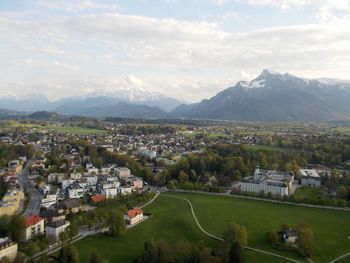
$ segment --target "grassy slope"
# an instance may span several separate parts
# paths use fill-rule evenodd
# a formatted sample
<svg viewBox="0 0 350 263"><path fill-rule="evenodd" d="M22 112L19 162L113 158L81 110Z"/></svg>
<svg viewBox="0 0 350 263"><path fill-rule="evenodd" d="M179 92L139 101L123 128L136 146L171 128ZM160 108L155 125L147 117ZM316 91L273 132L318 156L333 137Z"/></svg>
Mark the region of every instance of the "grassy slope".
<svg viewBox="0 0 350 263"><path fill-rule="evenodd" d="M151 239L162 239L166 240L172 244L179 240L187 240L191 242L196 242L203 240L208 246L217 247L219 243L201 233L195 224L188 207L187 203L181 200L165 196L161 196L151 205L143 210L153 214L151 218L137 226L129 230L119 238L114 238L94 236L86 238L75 244L80 251L81 262L87 262L88 258L92 251L96 251L102 255L112 263L117 262L131 262L142 254L144 242ZM255 262L284 263L280 259L255 253L248 251L246 255L248 263Z"/></svg>
<svg viewBox="0 0 350 263"><path fill-rule="evenodd" d="M198 218L204 228L208 231L217 235L221 235L224 226L231 222L235 221L239 224L246 226L249 236L249 245L253 247L278 252L270 247L266 241L266 233L272 229L278 229L284 223L294 226L299 222L304 222L309 224L314 231L317 244L317 248L312 258L317 262L328 262L338 256L350 251L350 240L348 237L350 234L350 213L348 212L319 209L314 209L254 201L237 199L229 197L208 196L193 194L178 194L191 200L195 209ZM293 256L289 251L286 255Z"/></svg>

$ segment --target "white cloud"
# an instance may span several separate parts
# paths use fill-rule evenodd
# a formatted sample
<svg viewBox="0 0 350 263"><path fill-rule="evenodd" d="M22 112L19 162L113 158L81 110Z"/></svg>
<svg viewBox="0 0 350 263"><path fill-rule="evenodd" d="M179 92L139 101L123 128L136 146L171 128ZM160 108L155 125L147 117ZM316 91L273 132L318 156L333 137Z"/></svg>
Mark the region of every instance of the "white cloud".
<svg viewBox="0 0 350 263"><path fill-rule="evenodd" d="M307 77L326 77L349 78L350 61L343 58L350 57L350 30L347 12L349 6L347 1L335 0L339 6L328 0L318 5L319 24L269 28L239 34L223 31L218 24L198 21L183 21L167 18L156 18L116 13L86 13L41 19L33 15L22 17L12 14L1 14L0 19L0 71L5 72L0 91L13 90L19 93L33 89L53 97L72 95L80 95L98 88L111 90L130 85L141 87L145 89L160 92L190 101L206 98L241 79L249 79L256 75L264 68L272 68L283 72L287 71ZM290 1L247 0L251 4L263 3L281 8L306 5L309 1ZM79 1L83 5L80 10L94 9L85 1ZM340 8L343 12L342 16L336 15ZM18 79L23 82L18 86ZM79 10L77 5L74 10Z"/></svg>

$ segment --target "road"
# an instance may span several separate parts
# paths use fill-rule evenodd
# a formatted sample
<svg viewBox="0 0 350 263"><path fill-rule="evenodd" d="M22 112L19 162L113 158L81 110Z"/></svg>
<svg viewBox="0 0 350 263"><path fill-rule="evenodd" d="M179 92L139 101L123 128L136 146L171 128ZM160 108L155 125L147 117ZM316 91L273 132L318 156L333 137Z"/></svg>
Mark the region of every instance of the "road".
<svg viewBox="0 0 350 263"><path fill-rule="evenodd" d="M26 209L23 215L27 216L32 215L38 215L40 211L41 204L43 196L41 194L34 186L29 179L29 168L32 163L35 162L35 153L32 158L27 163L24 168L22 172L18 177L18 180L20 184L29 195L30 196L30 200ZM40 148L40 144L35 144L35 148L37 152Z"/></svg>
<svg viewBox="0 0 350 263"><path fill-rule="evenodd" d="M164 196L165 196L182 200L187 202L189 205L191 212L193 218L198 228L206 235L222 242L225 240L212 234L206 231L200 224L196 216L194 209L190 200L181 197L170 195L164 194ZM276 257L282 259L286 261L297 263L302 263L302 262L283 256L263 250L254 248L247 246L243 246L243 248L260 253Z"/></svg>

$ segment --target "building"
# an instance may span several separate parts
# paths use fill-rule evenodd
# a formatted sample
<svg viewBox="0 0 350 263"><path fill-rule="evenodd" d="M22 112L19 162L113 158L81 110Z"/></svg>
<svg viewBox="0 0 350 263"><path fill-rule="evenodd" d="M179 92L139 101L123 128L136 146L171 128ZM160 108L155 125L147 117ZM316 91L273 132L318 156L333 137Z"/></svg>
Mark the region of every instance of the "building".
<svg viewBox="0 0 350 263"><path fill-rule="evenodd" d="M20 160L12 160L8 162L8 166L9 170L13 170L16 174L17 172L17 174L22 172L22 165L20 164Z"/></svg>
<svg viewBox="0 0 350 263"><path fill-rule="evenodd" d="M68 198L70 199L83 198L85 191L85 189L78 184L72 184L72 185L68 187Z"/></svg>
<svg viewBox="0 0 350 263"><path fill-rule="evenodd" d="M120 167L115 169L117 176L121 179L125 179L131 176L131 173L130 169L129 169L125 167Z"/></svg>
<svg viewBox="0 0 350 263"><path fill-rule="evenodd" d="M64 179L64 173L50 173L47 177L47 182L51 184L52 183L62 183L62 182Z"/></svg>
<svg viewBox="0 0 350 263"><path fill-rule="evenodd" d="M26 226L24 240L27 241L32 238L36 236L44 234L45 229L44 226L44 219L38 216L34 215L27 217L25 223Z"/></svg>
<svg viewBox="0 0 350 263"><path fill-rule="evenodd" d="M0 202L0 214L1 216L5 215L9 215L10 216L14 214L18 211L20 203L24 198L24 196L23 192L17 189L11 189L13 190L8 190Z"/></svg>
<svg viewBox="0 0 350 263"><path fill-rule="evenodd" d="M257 166L254 173L254 176L244 178L240 185L240 191L245 192L250 192L259 193L263 192L266 193L270 193L273 195L284 196L290 194L290 189L294 181L294 177L293 173L284 172L276 171L269 171L260 170L259 166Z"/></svg>
<svg viewBox="0 0 350 263"><path fill-rule="evenodd" d="M113 198L117 197L118 193L118 189L114 187L110 188L105 188L101 189L101 195L105 196L107 199L112 198Z"/></svg>
<svg viewBox="0 0 350 263"><path fill-rule="evenodd" d="M60 221L56 221L48 223L45 228L46 230L46 235L56 241L56 242L59 241L59 234L65 231L68 226L69 228L70 222L68 221L62 220Z"/></svg>
<svg viewBox="0 0 350 263"><path fill-rule="evenodd" d="M321 186L321 178L317 171L313 169L300 169L299 171L301 175L301 184L302 186L319 187Z"/></svg>
<svg viewBox="0 0 350 263"><path fill-rule="evenodd" d="M143 189L143 180L141 178L137 177L133 177L131 180L131 182L134 188L138 190L141 189Z"/></svg>
<svg viewBox="0 0 350 263"><path fill-rule="evenodd" d="M57 199L59 195L59 189L56 187L52 186L49 191L46 192L44 196L46 196L42 199L42 203L41 206L47 208L53 205L57 202Z"/></svg>
<svg viewBox="0 0 350 263"><path fill-rule="evenodd" d="M130 195L132 192L132 188L128 186L121 186L123 187L118 187L118 193L121 195Z"/></svg>
<svg viewBox="0 0 350 263"><path fill-rule="evenodd" d="M98 194L91 196L91 201L94 203L92 204L96 204L102 202L106 199L104 195Z"/></svg>
<svg viewBox="0 0 350 263"><path fill-rule="evenodd" d="M0 261L5 258L6 258L11 261L13 261L16 257L18 248L17 243L16 243L12 241L8 238L0 238Z"/></svg>
<svg viewBox="0 0 350 263"><path fill-rule="evenodd" d="M297 231L293 229L289 229L285 231L283 231L281 232L282 236L282 240L286 243L290 245L295 245L296 241L298 237L297 235Z"/></svg>
<svg viewBox="0 0 350 263"><path fill-rule="evenodd" d="M134 209L127 211L127 212L124 217L128 224L133 225L143 220L143 213L142 209L138 208L134 208Z"/></svg>

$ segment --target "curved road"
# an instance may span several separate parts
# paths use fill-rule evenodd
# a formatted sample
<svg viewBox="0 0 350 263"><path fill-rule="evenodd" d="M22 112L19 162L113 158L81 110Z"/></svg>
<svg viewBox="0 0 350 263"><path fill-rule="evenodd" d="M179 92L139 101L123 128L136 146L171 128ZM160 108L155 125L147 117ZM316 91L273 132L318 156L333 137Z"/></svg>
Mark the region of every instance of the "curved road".
<svg viewBox="0 0 350 263"><path fill-rule="evenodd" d="M223 242L225 240L221 238L209 233L205 230L203 228L200 224L196 216L191 202L190 201L190 200L180 197L164 194L164 196L166 196L179 199L185 201L189 204L192 215L196 223L196 224L202 232L206 235L210 237L218 240ZM266 251L261 250L246 246L243 246L245 249L272 256L277 257L284 260L296 263L302 263L302 262L286 257L273 253Z"/></svg>

